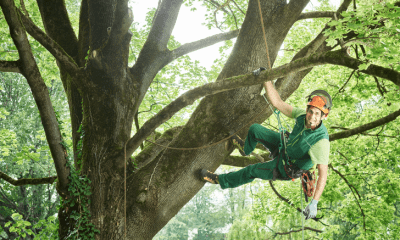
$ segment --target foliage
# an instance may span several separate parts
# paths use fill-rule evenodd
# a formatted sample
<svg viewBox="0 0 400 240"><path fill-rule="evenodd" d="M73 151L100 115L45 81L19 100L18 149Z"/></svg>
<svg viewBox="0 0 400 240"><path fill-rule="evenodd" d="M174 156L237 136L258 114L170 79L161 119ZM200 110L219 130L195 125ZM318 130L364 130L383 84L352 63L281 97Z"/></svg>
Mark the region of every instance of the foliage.
<svg viewBox="0 0 400 240"><path fill-rule="evenodd" d="M15 178L37 178L45 176L53 176L56 174L50 152L45 137L40 118L26 80L19 75L7 73L0 73L0 107L9 113L4 118L0 119L0 170ZM59 201L55 194L55 186L51 185L25 186L15 187L3 182L0 185L0 219L5 218L4 222L0 220L0 224L6 237L10 227L4 227L7 222L15 223L12 214L20 214L25 221L29 222L34 226L40 221L48 218L56 213ZM54 80L48 83L49 92L55 108L60 112L60 118L64 120L67 116L64 103L65 99L61 92L61 83ZM36 228L27 227L37 234L49 225L43 225ZM64 124L65 133L69 131L69 126Z"/></svg>
<svg viewBox="0 0 400 240"><path fill-rule="evenodd" d="M329 37L327 41L332 46L336 44L336 39L343 39L344 35L352 31L358 36L354 39L350 40L343 44L356 50L357 45L362 45L365 49L359 58L366 63L360 66L360 70L366 69L370 63L378 64L382 66L389 67L397 71L400 70L399 60L400 54L398 41L400 32L399 26L400 24L400 8L391 3L368 1L362 1L354 11L349 11L342 14L343 18L335 21L331 21L328 25L332 27L324 32Z"/></svg>

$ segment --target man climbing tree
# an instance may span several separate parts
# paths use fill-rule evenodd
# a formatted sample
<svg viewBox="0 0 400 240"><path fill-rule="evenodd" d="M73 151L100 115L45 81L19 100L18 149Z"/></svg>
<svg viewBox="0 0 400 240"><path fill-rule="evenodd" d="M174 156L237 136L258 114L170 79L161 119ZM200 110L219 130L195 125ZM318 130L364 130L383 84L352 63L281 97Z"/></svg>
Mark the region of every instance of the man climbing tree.
<svg viewBox="0 0 400 240"><path fill-rule="evenodd" d="M313 218L317 215L317 205L326 183L330 149L329 136L326 128L322 122L328 115L332 105L331 96L324 91L320 90L315 91L308 96L308 101L306 110L299 108L295 108L283 101L270 81L264 84L267 95L272 105L278 110L288 117L296 119L296 123L292 132L288 137L287 142L281 138L283 132L280 126L280 133L270 130L258 124L253 124L250 128L245 142L236 135L231 138L236 146L237 145L242 156L248 156L256 147L257 143L263 144L271 153L271 161L250 165L238 171L219 175L213 173L203 168L200 173L202 179L214 184L220 184L222 189L229 188L233 188L251 182L256 178L267 180L275 179L286 180L297 178L310 169L313 165L317 165L319 176L315 193L311 203L305 208L304 213L306 219ZM266 68L261 68L253 72L257 75Z"/></svg>

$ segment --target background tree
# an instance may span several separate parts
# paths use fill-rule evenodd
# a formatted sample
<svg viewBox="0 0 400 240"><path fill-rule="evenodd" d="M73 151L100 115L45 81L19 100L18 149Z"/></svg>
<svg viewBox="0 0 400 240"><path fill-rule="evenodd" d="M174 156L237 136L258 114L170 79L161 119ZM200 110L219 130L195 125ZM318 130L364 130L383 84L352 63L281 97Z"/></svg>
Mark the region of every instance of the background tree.
<svg viewBox="0 0 400 240"><path fill-rule="evenodd" d="M233 146L227 141L212 145L236 131L244 138L249 123L263 121L271 115L271 111L259 112L266 107L264 100L259 94L262 88L260 83L277 79L276 86L281 96L285 100L294 93L305 76L317 65L329 64L340 65L357 70L357 75L366 74L374 76L376 88L382 92L382 80L390 91L391 109L397 110L399 72L381 59L386 50L377 53L378 58L369 57L368 40L377 39L375 35L363 35L350 28L340 28L341 13L346 10L352 1L345 0L335 12L302 13L309 0L273 1L260 1L269 53L266 57L257 1L243 2L234 10L246 15L238 19L231 9L230 1L223 3L211 1L218 11L224 11L224 20L233 28L241 26L240 31L234 30L181 46L174 45L171 35L183 0L165 0L160 2L144 45L132 39L131 25L134 11L129 9L127 1L100 1L82 0L78 21L70 21L64 1L45 1L29 2L29 11L22 5L17 9L12 0L5 0L0 3L3 12L2 27L7 25L18 54L17 58L0 60L0 71L21 73L27 80L39 110L43 127L57 174L57 190L63 200L58 216L60 223L59 237L63 239L68 235L92 237L96 228L101 233L95 236L99 239L121 239L126 228L128 237L135 239L151 239L205 184L198 180L197 171L201 168L215 169L225 161L231 160ZM191 90L164 107L142 125L136 120L137 129L131 138L132 125L159 72L176 59L190 52L220 41L237 37L236 42L230 55L216 81ZM69 107L71 125L73 153L67 154L68 145L61 134L64 130L56 116L44 81L45 77L35 61L30 42L38 42L56 59ZM259 77L252 76L251 71L261 66L274 65L279 50L288 32L298 20L322 16L335 19L321 30L332 37L326 36L321 32L308 42L299 46L290 63L266 71ZM398 10L392 5L381 3L383 7L365 16L372 21L363 21L365 29L389 29L380 34L388 33L395 29ZM178 111L204 96L198 106L184 126L171 128L160 136L154 133L155 129L172 117ZM386 117L369 124L360 125L344 113L340 120L353 121L355 125L347 126L356 128L331 135L331 141L364 132L394 120L400 113L394 111ZM208 148L183 151L150 144L131 161L130 157L146 139L152 135L159 143L178 148L194 148L211 145ZM128 67L130 44L141 50L132 67ZM365 116L369 121L387 112L372 112ZM127 187L124 189L124 166L128 159ZM355 53L349 56L346 46L354 43ZM360 98L359 107L372 95L364 96ZM342 21L359 20L350 14ZM390 34L386 38L393 43L396 35ZM234 164L238 166L248 162L240 160ZM26 32L36 40L29 41ZM345 102L347 96L343 96L342 100L334 104ZM68 157L73 158L73 167L68 161ZM125 206L124 195L126 191L128 200ZM214 16L217 27L224 29L218 22ZM386 18L376 15L386 12ZM315 88L317 80L309 84ZM364 232L368 223L364 219ZM361 52L366 59L358 57ZM16 183L6 176L9 182Z"/></svg>

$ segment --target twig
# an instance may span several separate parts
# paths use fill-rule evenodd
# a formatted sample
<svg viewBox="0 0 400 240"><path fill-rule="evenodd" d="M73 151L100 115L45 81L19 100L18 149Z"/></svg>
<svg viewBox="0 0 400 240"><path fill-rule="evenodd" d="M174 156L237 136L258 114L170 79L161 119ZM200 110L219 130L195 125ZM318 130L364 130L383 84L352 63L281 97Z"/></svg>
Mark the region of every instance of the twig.
<svg viewBox="0 0 400 240"><path fill-rule="evenodd" d="M299 208L294 206L290 201L279 194L275 188L272 182L274 181L270 180L269 183L274 192L280 199L288 204L292 207L296 209L298 212L302 213L302 210ZM313 218L311 219L322 224L325 226L329 226L321 221L319 220L323 217L319 218Z"/></svg>
<svg viewBox="0 0 400 240"><path fill-rule="evenodd" d="M336 97L339 93L343 92L344 87L345 87L353 75L356 71L357 70L353 70L351 74L345 83L338 91L332 99L332 100L336 98Z"/></svg>
<svg viewBox="0 0 400 240"><path fill-rule="evenodd" d="M238 25L236 17L231 8L229 4L228 7L231 12L233 16L235 21L236 29L240 29L238 27Z"/></svg>
<svg viewBox="0 0 400 240"><path fill-rule="evenodd" d="M241 12L242 12L243 15L245 15L244 11L242 10L234 0L232 0L232 1L239 10Z"/></svg>
<svg viewBox="0 0 400 240"><path fill-rule="evenodd" d="M293 233L302 231L302 229L297 229L299 230L294 230L287 232L283 232L281 233L275 232L275 236L278 235L285 235ZM320 233L324 231L308 227L304 227L304 230L310 230L315 232L319 232Z"/></svg>
<svg viewBox="0 0 400 240"><path fill-rule="evenodd" d="M359 201L361 198L359 193L355 187L349 183L347 179L337 170L334 168L333 168L332 164L327 165L340 176L346 183L352 192L355 199L361 211L361 213L363 217L363 221L364 231L366 230L365 221L365 215L363 210L359 202ZM358 196L358 200L355 194L355 192L356 192Z"/></svg>

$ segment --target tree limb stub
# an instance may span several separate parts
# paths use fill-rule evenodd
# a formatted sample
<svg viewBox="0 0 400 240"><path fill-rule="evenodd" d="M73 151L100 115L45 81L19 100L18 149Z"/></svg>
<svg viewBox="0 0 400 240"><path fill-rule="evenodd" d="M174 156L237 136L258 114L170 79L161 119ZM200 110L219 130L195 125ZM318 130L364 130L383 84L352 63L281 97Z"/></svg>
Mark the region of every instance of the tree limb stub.
<svg viewBox="0 0 400 240"><path fill-rule="evenodd" d="M3 13L9 26L9 31L15 45L18 50L20 58L20 70L27 80L40 113L42 124L45 131L46 137L55 165L59 182L58 189L65 194L67 190L69 170L66 166L67 159L64 151L64 147L60 144L62 137L59 129L58 124L50 98L48 90L40 74L40 72L33 56L27 36L27 35L18 15L18 11L15 6L13 0L2 0L0 3Z"/></svg>
<svg viewBox="0 0 400 240"><path fill-rule="evenodd" d="M313 18L333 18L335 13L334 11L316 11L312 12L309 12L303 13L299 16L298 20L308 19Z"/></svg>
<svg viewBox="0 0 400 240"><path fill-rule="evenodd" d="M374 121L360 126L356 128L329 135L329 141L334 141L340 139L347 138L353 135L359 134L377 127L387 123L395 120L400 114L400 110L397 110L387 116Z"/></svg>
<svg viewBox="0 0 400 240"><path fill-rule="evenodd" d="M51 177L39 178L33 178L29 179L25 178L16 180L6 174L1 171L0 172L0 178L5 180L7 182L15 186L32 185L48 184L52 184L57 178L56 176Z"/></svg>
<svg viewBox="0 0 400 240"><path fill-rule="evenodd" d="M0 71L5 72L10 72L21 73L19 66L19 61L2 61L1 59L0 64Z"/></svg>
<svg viewBox="0 0 400 240"><path fill-rule="evenodd" d="M335 60L339 57L344 59L345 53L341 54L342 50L337 50L332 52L328 52L321 54L315 54L308 57L299 59L288 64L283 65L279 67L271 69L265 71L257 77L252 74L241 75L216 82L206 84L188 91L179 97L146 122L138 132L128 141L127 148L127 154L130 156L145 139L150 134L160 125L172 117L176 112L185 107L194 103L194 101L202 97L215 94L233 89L255 85L281 77L316 66L328 63L350 67L347 65L349 61ZM375 71L371 66L365 71L369 74L375 74L380 77L387 76L384 74L380 74L382 71ZM400 73L396 72L395 74L391 75L389 80L395 82L397 78L400 80ZM351 59L352 64L349 65L352 67L357 67L363 62L346 57Z"/></svg>
<svg viewBox="0 0 400 240"><path fill-rule="evenodd" d="M171 50L172 57L173 56L172 60L173 60L191 52L210 46L216 43L234 38L238 36L240 30L235 30L226 33L222 33L211 36L194 42L185 44L172 51Z"/></svg>

